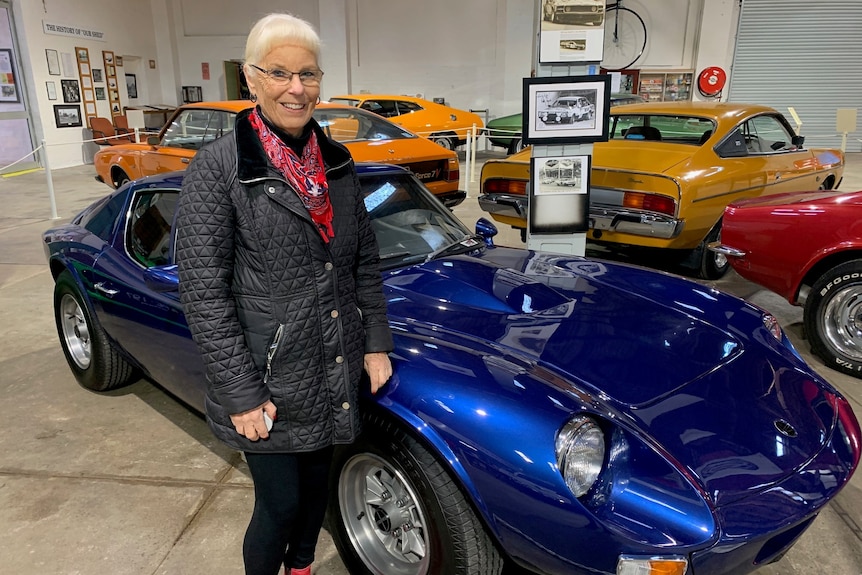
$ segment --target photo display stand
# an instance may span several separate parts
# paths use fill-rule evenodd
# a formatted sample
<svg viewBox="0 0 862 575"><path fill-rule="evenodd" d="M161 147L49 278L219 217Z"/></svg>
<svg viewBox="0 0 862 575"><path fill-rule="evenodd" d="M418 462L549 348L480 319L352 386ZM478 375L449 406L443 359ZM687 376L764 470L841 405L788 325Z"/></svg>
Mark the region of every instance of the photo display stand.
<svg viewBox="0 0 862 575"><path fill-rule="evenodd" d="M603 49L604 15L590 14L590 21L561 23L552 18L544 18L546 1L540 0L538 6L537 60L535 77L523 79L523 143L532 145L526 242L528 249L571 255L585 255L589 219L590 176L594 143L608 140L611 76L598 73Z"/></svg>

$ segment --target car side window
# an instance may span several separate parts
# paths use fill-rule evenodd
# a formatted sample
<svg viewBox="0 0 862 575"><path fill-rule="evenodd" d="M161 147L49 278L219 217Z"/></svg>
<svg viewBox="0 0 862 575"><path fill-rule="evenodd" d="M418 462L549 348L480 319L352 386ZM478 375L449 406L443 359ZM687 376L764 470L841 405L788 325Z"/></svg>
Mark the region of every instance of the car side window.
<svg viewBox="0 0 862 575"><path fill-rule="evenodd" d="M412 112L424 110L421 106L413 102L405 101L401 101L397 103L398 114L401 115Z"/></svg>
<svg viewBox="0 0 862 575"><path fill-rule="evenodd" d="M629 128L633 126L641 126L645 124L645 119L643 115L620 115L618 116L612 116L612 121L610 139L624 139Z"/></svg>
<svg viewBox="0 0 862 575"><path fill-rule="evenodd" d="M761 115L748 120L745 124L743 131L748 152L754 154L766 154L789 150L794 148L792 135L778 119L769 115Z"/></svg>
<svg viewBox="0 0 862 575"><path fill-rule="evenodd" d="M235 114L223 111L213 111L210 118L206 131L202 140L202 144L206 144L228 133L233 130Z"/></svg>
<svg viewBox="0 0 862 575"><path fill-rule="evenodd" d="M361 105L362 108L384 117L393 117L398 115L398 112L396 102L392 101L368 100Z"/></svg>
<svg viewBox="0 0 862 575"><path fill-rule="evenodd" d="M133 200L126 232L126 244L129 255L136 261L146 268L170 264L171 223L173 223L179 192L160 190L149 190L136 195Z"/></svg>
<svg viewBox="0 0 862 575"><path fill-rule="evenodd" d="M191 109L182 111L172 122L171 125L165 133L162 139L162 146L197 150L201 147L212 112L208 110Z"/></svg>

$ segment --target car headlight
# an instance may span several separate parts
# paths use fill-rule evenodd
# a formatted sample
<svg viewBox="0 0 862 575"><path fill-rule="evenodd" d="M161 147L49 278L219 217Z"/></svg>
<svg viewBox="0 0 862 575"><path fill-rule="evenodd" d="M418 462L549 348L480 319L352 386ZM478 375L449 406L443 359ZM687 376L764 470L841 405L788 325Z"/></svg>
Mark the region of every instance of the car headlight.
<svg viewBox="0 0 862 575"><path fill-rule="evenodd" d="M598 423L589 417L583 415L579 415L569 420L560 430L555 441L555 448L558 467L568 487L576 497L580 497L587 493L598 478L603 466L605 455L605 445L604 434Z"/></svg>

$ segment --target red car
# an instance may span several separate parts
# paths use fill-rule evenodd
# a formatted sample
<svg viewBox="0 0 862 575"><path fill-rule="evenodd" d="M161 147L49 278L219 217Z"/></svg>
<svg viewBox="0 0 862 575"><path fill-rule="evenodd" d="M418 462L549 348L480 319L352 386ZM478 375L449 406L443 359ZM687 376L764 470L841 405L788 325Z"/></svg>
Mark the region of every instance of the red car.
<svg viewBox="0 0 862 575"><path fill-rule="evenodd" d="M710 249L725 256L738 274L781 295L792 304L804 306L804 329L813 351L832 368L862 379L862 191L848 193L828 192L789 193L737 201L725 209L720 240L709 245Z"/></svg>

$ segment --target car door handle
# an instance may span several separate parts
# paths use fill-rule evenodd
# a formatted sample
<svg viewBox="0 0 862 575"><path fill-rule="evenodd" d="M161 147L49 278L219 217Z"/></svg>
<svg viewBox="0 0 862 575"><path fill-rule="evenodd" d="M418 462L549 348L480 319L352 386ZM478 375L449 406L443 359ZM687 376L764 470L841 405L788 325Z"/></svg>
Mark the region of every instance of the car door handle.
<svg viewBox="0 0 862 575"><path fill-rule="evenodd" d="M190 163L190 159L188 158L183 158L182 157L181 162L185 164L189 164Z"/></svg>
<svg viewBox="0 0 862 575"><path fill-rule="evenodd" d="M106 288L104 282L99 282L94 285L94 289L98 291L109 297L112 297L120 292L118 290Z"/></svg>

